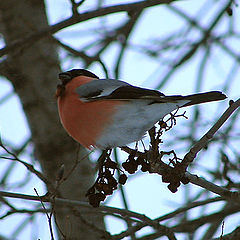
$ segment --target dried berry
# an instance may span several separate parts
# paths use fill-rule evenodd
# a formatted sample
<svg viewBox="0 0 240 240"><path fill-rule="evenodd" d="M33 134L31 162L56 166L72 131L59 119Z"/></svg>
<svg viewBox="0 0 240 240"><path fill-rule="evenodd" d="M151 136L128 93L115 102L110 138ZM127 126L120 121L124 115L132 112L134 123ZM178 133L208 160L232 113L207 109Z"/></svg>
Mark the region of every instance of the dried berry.
<svg viewBox="0 0 240 240"><path fill-rule="evenodd" d="M162 182L166 183L170 183L171 181L171 176L166 174L167 175L162 175Z"/></svg>
<svg viewBox="0 0 240 240"><path fill-rule="evenodd" d="M96 193L95 195L98 200L100 201L104 201L106 197L107 196L102 193Z"/></svg>
<svg viewBox="0 0 240 240"><path fill-rule="evenodd" d="M168 187L169 190L173 193L177 192L177 187L173 184L169 184Z"/></svg>
<svg viewBox="0 0 240 240"><path fill-rule="evenodd" d="M165 122L162 120L160 120L159 123L160 127L163 128L167 128L167 126L166 122Z"/></svg>
<svg viewBox="0 0 240 240"><path fill-rule="evenodd" d="M107 178L112 177L112 174L110 170L109 169L105 169L105 170L101 175L102 177L106 177Z"/></svg>
<svg viewBox="0 0 240 240"><path fill-rule="evenodd" d="M141 170L143 172L150 171L150 164L146 162L145 161L142 165Z"/></svg>
<svg viewBox="0 0 240 240"><path fill-rule="evenodd" d="M110 160L107 160L104 164L105 167L107 168L116 169L117 167L117 163L109 159Z"/></svg>
<svg viewBox="0 0 240 240"><path fill-rule="evenodd" d="M139 165L141 165L144 161L144 157L141 155L136 159L136 163Z"/></svg>
<svg viewBox="0 0 240 240"><path fill-rule="evenodd" d="M125 174L121 174L119 177L119 183L123 185L125 184L127 180L127 176Z"/></svg>
<svg viewBox="0 0 240 240"><path fill-rule="evenodd" d="M116 188L118 183L114 177L112 177L108 179L108 183L111 187Z"/></svg>
<svg viewBox="0 0 240 240"><path fill-rule="evenodd" d="M113 191L112 187L107 184L103 184L102 187L103 185L102 190L106 195L110 195L114 192Z"/></svg>
<svg viewBox="0 0 240 240"><path fill-rule="evenodd" d="M124 162L123 164L122 162L122 166L127 172L129 167L129 162Z"/></svg>
<svg viewBox="0 0 240 240"><path fill-rule="evenodd" d="M129 158L128 156L129 161L135 160L134 159L136 155L136 151L132 151L129 156Z"/></svg>
<svg viewBox="0 0 240 240"><path fill-rule="evenodd" d="M168 186L169 190L174 193L177 192L177 189L180 185L180 181L174 181L176 182L171 182Z"/></svg>
<svg viewBox="0 0 240 240"><path fill-rule="evenodd" d="M136 172L137 170L138 165L136 161L134 160L130 160L132 161L127 161L122 164L123 168L129 173L132 174Z"/></svg>
<svg viewBox="0 0 240 240"><path fill-rule="evenodd" d="M95 186L95 187L100 193L103 189L103 183L96 183Z"/></svg>
<svg viewBox="0 0 240 240"><path fill-rule="evenodd" d="M94 207L99 207L100 201L98 197L97 198L96 194L93 194L88 196L89 204L93 206Z"/></svg>

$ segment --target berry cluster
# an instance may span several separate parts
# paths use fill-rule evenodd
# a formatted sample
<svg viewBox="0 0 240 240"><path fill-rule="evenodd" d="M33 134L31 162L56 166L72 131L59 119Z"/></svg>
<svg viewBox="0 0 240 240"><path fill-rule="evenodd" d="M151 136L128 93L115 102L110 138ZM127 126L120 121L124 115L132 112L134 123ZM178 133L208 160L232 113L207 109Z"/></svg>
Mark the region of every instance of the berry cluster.
<svg viewBox="0 0 240 240"><path fill-rule="evenodd" d="M99 207L100 202L105 200L106 196L109 195L113 194L113 191L117 189L117 187L118 183L123 185L124 184L125 184L127 180L127 176L126 175L122 173L119 177L118 181L114 178L114 174L116 169L120 170L115 162L110 159L109 155L108 154L105 160L99 170L98 176L93 186L87 191L86 195L88 198L90 206L91 205L94 207Z"/></svg>
<svg viewBox="0 0 240 240"><path fill-rule="evenodd" d="M127 182L127 177L120 168L119 170L117 163L111 160L109 154L107 154L102 159L102 155L99 160L103 161L99 170L98 176L93 186L87 191L86 195L88 198L89 204L95 207L99 207L101 201L104 201L107 195L113 194L113 191L117 189L118 183L123 185ZM133 150L129 155L127 160L122 163L122 168L130 174L136 173L138 166L141 166L141 171L145 172L150 170L150 165L145 158L145 154L139 154L139 152L137 157L136 155L137 151ZM119 177L118 182L114 176L116 170L122 172Z"/></svg>
<svg viewBox="0 0 240 240"><path fill-rule="evenodd" d="M173 171L171 173L167 174L163 174L162 177L162 182L167 183L169 183L169 185L167 186L169 190L173 193L177 192L177 190L181 183L185 184L189 183L189 179L187 177L183 176L184 177L179 177L179 175L175 173L174 169L172 169Z"/></svg>
<svg viewBox="0 0 240 240"><path fill-rule="evenodd" d="M129 155L128 159L124 162L122 163L122 167L130 174L132 174L136 172L138 168L138 166L141 166L141 171L145 172L150 170L150 165L145 158L144 154L139 155L136 159L136 151L132 151Z"/></svg>
<svg viewBox="0 0 240 240"><path fill-rule="evenodd" d="M175 153L174 150L168 152L160 151L159 146L162 142L161 137L164 132L172 128L176 123L176 117L185 117L186 119L185 112L177 115L178 109L165 121L161 120L158 123L159 127L157 129L154 125L148 132L150 137L150 146L149 150L145 150L144 152L140 152L135 149L131 149L127 147L121 147L121 149L129 154L129 155L126 161L122 163L123 169L130 174L134 174L140 166L142 172L154 173L154 168L155 164L160 165L161 171L157 173L162 175L162 182L168 183L168 188L171 192L175 193L180 185L181 183L186 184L190 181L184 176L184 172L180 160ZM100 166L98 176L93 186L87 191L86 195L88 198L90 204L94 207L98 207L101 201L104 201L107 195L113 194L113 191L117 189L118 184L125 184L127 180L127 176L123 172L118 166L118 164L110 159L111 150L104 150L98 161ZM173 158L168 159L169 163L164 163L164 156L173 154ZM118 180L114 177L116 170L121 173ZM170 122L170 125L166 124Z"/></svg>

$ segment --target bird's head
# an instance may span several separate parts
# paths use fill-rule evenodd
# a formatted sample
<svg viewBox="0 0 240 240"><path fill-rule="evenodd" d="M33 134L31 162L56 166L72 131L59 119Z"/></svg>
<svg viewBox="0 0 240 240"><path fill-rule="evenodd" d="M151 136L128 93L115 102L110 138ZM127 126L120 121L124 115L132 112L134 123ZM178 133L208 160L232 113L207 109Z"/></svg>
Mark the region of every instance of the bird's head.
<svg viewBox="0 0 240 240"><path fill-rule="evenodd" d="M93 73L87 70L83 69L73 69L68 71L60 73L59 74L59 79L61 82L62 83L57 85L56 95L55 93L56 98L63 95L64 93L66 84L70 82L70 81L76 77L83 76L99 79L100 78Z"/></svg>

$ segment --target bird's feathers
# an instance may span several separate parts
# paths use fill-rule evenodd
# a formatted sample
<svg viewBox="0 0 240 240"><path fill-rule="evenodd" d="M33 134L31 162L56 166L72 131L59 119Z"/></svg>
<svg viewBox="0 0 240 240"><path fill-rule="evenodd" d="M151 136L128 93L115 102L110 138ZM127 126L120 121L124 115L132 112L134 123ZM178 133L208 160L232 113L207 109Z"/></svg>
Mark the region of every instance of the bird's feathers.
<svg viewBox="0 0 240 240"><path fill-rule="evenodd" d="M206 102L221 100L227 98L223 93L216 91L185 96L178 95L166 96L158 91L133 86L123 81L108 79L97 80L98 78L95 74L83 69L74 69L69 71L59 74L59 78L62 82L57 89L58 104L61 120L65 128L71 136L84 146L89 148L93 146L104 149L119 146L123 146L129 143L140 140L144 135L155 123L174 110L178 108Z"/></svg>
<svg viewBox="0 0 240 240"><path fill-rule="evenodd" d="M95 80L82 85L77 88L76 91L78 94L80 99L85 102L89 102L99 100L128 100L139 99L152 100L147 104L161 103L165 103L169 102L176 103L179 101L186 100L187 102L183 107L212 101L221 100L225 99L226 97L222 92L216 91L209 92L190 95L184 96L178 95L166 96L162 93L158 91L133 86L123 81L111 79L102 79L95 81Z"/></svg>
<svg viewBox="0 0 240 240"><path fill-rule="evenodd" d="M100 80L94 80L85 84L82 85L77 88L76 91L79 95L80 99L85 102L92 101L96 100L100 98L104 98L108 96L117 89L123 86L130 86L129 84L123 81L121 81L113 79L102 79Z"/></svg>
<svg viewBox="0 0 240 240"><path fill-rule="evenodd" d="M165 95L159 91L133 86L123 81L111 79L101 79L97 81L92 81L80 86L76 89L76 91L79 95L80 99L86 102L89 101L94 101L102 99L117 100L123 100L142 99L159 100Z"/></svg>

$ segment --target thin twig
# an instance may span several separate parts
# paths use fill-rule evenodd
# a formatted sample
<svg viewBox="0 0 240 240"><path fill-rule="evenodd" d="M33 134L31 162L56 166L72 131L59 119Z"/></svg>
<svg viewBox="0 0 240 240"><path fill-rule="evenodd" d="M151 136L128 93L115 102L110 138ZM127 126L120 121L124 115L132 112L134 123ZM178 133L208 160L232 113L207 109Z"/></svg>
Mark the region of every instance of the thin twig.
<svg viewBox="0 0 240 240"><path fill-rule="evenodd" d="M228 119L240 105L240 99L239 99L235 102L231 103L231 104L229 107L222 115L219 119L205 135L198 141L197 142L184 157L183 161L181 163L183 170L185 171L190 163L192 162L197 155L197 154L201 149L205 147L208 141L213 138L214 134L219 130Z"/></svg>
<svg viewBox="0 0 240 240"><path fill-rule="evenodd" d="M130 3L128 3L111 6L106 7L91 11L85 12L80 14L76 14L67 19L60 22L54 25L48 27L35 33L28 35L25 37L15 41L1 49L0 50L0 57L8 53L17 49L20 47L26 46L26 44L30 45L33 42L35 42L39 40L44 37L48 36L57 32L65 28L84 21L98 17L118 12L128 12L132 10L141 9L161 4L168 4L177 0L149 0L147 1L143 0L145 1L141 1Z"/></svg>
<svg viewBox="0 0 240 240"><path fill-rule="evenodd" d="M231 191L225 188L212 183L201 177L199 177L188 172L186 172L185 175L189 180L192 183L219 195L226 199L238 201L240 200L240 192L236 191Z"/></svg>
<svg viewBox="0 0 240 240"><path fill-rule="evenodd" d="M40 208L42 209L36 209L32 210L28 209L22 209L10 210L4 214L5 215L0 216L0 220L1 220L7 217L17 213L18 214L20 213L32 215L38 213L46 213L46 210L49 212L51 211L49 209L43 210L45 209Z"/></svg>
<svg viewBox="0 0 240 240"><path fill-rule="evenodd" d="M34 190L39 199L44 210L46 214L48 220L50 232L51 238L51 240L54 240L54 237L52 225L52 219L51 221L52 217L53 214L51 210L50 215L48 214L48 210L46 209L41 197L39 195L35 187Z"/></svg>
<svg viewBox="0 0 240 240"><path fill-rule="evenodd" d="M128 217L132 219L134 221L137 219L146 222L152 222L153 225L152 219L151 219L144 215L131 211L123 209L114 208L114 207L101 206L98 208L94 208L87 203L87 202L72 200L68 199L58 198L56 196L55 201L57 204L61 204L67 206L76 206L80 207L84 209L87 209L91 211L91 213L98 212L103 212L106 214L113 214L111 213L117 214L123 218L125 218L124 219ZM15 198L33 201L47 202L51 203L51 199L47 196L39 196L27 195L23 194L0 191L0 196L5 197Z"/></svg>
<svg viewBox="0 0 240 240"><path fill-rule="evenodd" d="M12 156L13 157L10 157L0 156L0 158L9 160L14 161L16 161L24 165L29 171L33 173L49 187L51 188L49 189L53 189L53 187L50 181L40 172L36 170L33 166L33 165L30 164L19 159L16 154L8 150L2 143L1 141L0 143L0 147L2 147L8 154Z"/></svg>

